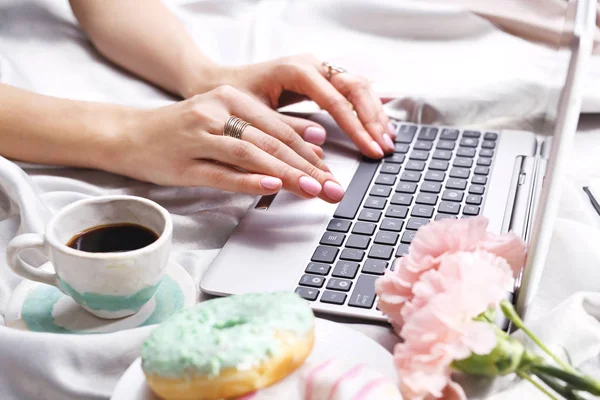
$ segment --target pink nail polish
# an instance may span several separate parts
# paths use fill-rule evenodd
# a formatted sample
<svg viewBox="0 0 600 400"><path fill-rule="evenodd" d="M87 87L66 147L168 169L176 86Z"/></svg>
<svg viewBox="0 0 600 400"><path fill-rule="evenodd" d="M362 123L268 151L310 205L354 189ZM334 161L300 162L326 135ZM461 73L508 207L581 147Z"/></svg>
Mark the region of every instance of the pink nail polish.
<svg viewBox="0 0 600 400"><path fill-rule="evenodd" d="M379 157L383 157L384 155L384 153L380 146L377 142L373 140L371 144L372 149L377 153Z"/></svg>
<svg viewBox="0 0 600 400"><path fill-rule="evenodd" d="M279 178L271 177L262 177L260 181L262 187L269 190L273 190L278 189L282 186L282 182Z"/></svg>
<svg viewBox="0 0 600 400"><path fill-rule="evenodd" d="M314 196L318 195L321 191L322 189L321 185L318 181L313 178L309 176L302 176L299 180L299 185L302 190L307 193L313 196Z"/></svg>
<svg viewBox="0 0 600 400"><path fill-rule="evenodd" d="M312 143L316 145L321 145L325 142L326 138L326 132L323 128L316 126L310 126L305 129L303 137L308 142Z"/></svg>
<svg viewBox="0 0 600 400"><path fill-rule="evenodd" d="M393 137L396 137L396 129L394 125L390 121L388 124L388 130L389 134Z"/></svg>
<svg viewBox="0 0 600 400"><path fill-rule="evenodd" d="M325 193L328 198L334 201L339 201L343 198L344 194L345 193L343 188L338 184L332 181L327 181L324 185L323 189Z"/></svg>
<svg viewBox="0 0 600 400"><path fill-rule="evenodd" d="M384 134L383 137L387 148L391 151L392 151L396 148L395 147L394 143L391 138L388 134Z"/></svg>

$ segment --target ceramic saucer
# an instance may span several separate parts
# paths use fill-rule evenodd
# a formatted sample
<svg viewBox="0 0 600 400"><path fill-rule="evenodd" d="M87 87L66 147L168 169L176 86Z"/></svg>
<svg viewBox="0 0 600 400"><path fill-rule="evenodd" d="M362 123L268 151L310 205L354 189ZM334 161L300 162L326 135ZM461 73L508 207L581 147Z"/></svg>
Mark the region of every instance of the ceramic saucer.
<svg viewBox="0 0 600 400"><path fill-rule="evenodd" d="M17 286L9 300L8 311L5 316L6 325L10 327L25 330L40 332L80 334L107 333L160 323L175 312L181 309L195 304L197 298L195 285L190 275L180 265L170 262L155 295L138 313L124 318L112 320L98 318L84 310L72 299L53 286L26 280ZM41 268L49 271L53 270L50 263L46 263Z"/></svg>

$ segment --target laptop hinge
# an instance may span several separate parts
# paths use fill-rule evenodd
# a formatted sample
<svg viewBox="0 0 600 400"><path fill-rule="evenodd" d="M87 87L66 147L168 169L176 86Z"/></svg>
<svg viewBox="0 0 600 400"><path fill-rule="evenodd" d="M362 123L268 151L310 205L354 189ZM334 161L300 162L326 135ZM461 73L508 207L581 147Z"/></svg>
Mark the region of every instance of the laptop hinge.
<svg viewBox="0 0 600 400"><path fill-rule="evenodd" d="M530 235L533 203L534 205L539 169L539 165L541 158L538 156L518 156L515 160L509 195L502 228L503 233L511 231L520 236L527 243Z"/></svg>

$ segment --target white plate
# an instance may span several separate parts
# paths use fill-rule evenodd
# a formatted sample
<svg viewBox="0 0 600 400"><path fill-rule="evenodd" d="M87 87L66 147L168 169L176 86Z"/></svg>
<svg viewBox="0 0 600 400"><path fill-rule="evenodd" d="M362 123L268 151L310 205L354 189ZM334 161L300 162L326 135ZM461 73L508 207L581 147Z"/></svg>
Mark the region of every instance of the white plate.
<svg viewBox="0 0 600 400"><path fill-rule="evenodd" d="M193 280L186 270L174 263L170 262L162 281L154 297L136 314L126 317L112 320L99 318L87 312L71 298L60 291L56 287L28 280L24 280L14 291L8 303L8 310L5 317L6 325L12 328L41 332L76 334L106 333L160 323L168 317L183 308L196 304L197 298L195 286ZM53 272L51 263L47 263L39 268Z"/></svg>
<svg viewBox="0 0 600 400"><path fill-rule="evenodd" d="M376 342L359 332L340 324L317 318L315 329L316 341L312 352L308 359L308 362L318 354L319 359L328 358L333 358L352 363L363 363L376 370L397 383L397 378L392 355ZM141 359L137 358L120 379L110 400L159 400L158 396L154 396L147 384L141 366Z"/></svg>

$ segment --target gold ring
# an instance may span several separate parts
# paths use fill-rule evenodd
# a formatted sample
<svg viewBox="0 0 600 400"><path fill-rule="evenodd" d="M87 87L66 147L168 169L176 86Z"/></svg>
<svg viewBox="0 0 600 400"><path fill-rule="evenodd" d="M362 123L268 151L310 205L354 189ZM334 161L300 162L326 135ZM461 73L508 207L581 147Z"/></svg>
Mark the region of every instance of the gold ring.
<svg viewBox="0 0 600 400"><path fill-rule="evenodd" d="M347 71L346 69L335 65L328 62L323 62L322 65L325 69L326 73L326 77L329 81L334 73L336 74L339 73L346 73Z"/></svg>
<svg viewBox="0 0 600 400"><path fill-rule="evenodd" d="M239 118L232 115L228 120L225 125L223 133L223 136L227 136L238 139L241 139L241 136L245 128L251 124Z"/></svg>

